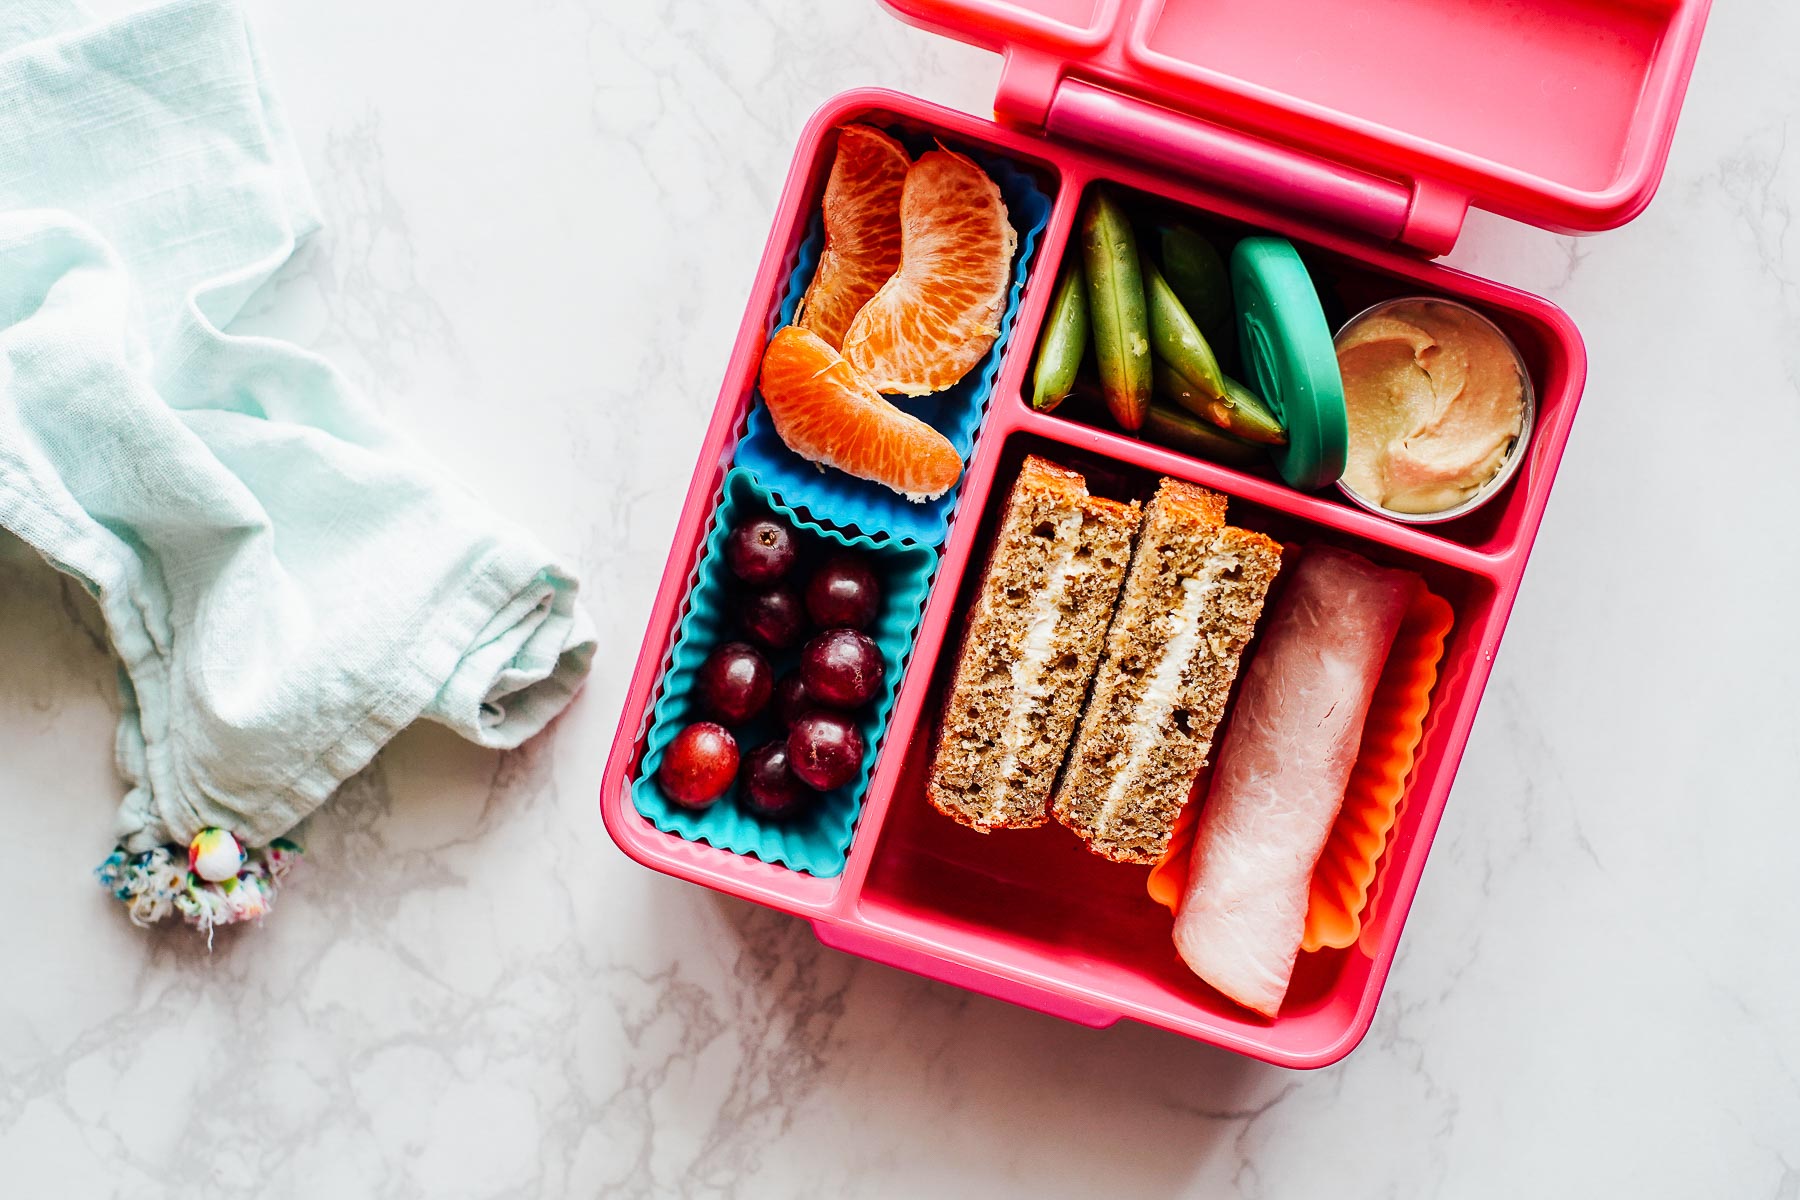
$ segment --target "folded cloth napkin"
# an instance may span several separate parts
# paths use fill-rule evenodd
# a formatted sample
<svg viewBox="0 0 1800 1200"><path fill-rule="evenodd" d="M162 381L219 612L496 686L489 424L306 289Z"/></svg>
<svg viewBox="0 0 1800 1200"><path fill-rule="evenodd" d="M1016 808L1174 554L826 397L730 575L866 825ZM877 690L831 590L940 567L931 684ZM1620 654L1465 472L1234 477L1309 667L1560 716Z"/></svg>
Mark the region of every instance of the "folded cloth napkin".
<svg viewBox="0 0 1800 1200"><path fill-rule="evenodd" d="M485 747L513 747L541 729L579 689L595 647L574 578L529 535L438 474L320 357L281 341L226 332L245 302L320 224L296 150L239 12L223 0L183 0L96 25L65 0L24 0L0 19L0 522L93 592L123 665L117 765L129 788L115 823L118 849L101 873L141 922L179 911L203 927L261 913L292 847L279 839L415 718L436 720Z"/></svg>

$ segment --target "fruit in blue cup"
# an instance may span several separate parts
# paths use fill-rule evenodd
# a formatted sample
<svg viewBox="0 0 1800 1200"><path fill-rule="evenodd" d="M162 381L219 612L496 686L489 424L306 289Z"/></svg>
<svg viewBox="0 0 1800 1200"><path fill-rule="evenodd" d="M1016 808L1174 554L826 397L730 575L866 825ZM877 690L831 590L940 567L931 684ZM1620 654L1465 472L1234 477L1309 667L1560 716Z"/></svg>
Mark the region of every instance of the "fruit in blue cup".
<svg viewBox="0 0 1800 1200"><path fill-rule="evenodd" d="M775 684L772 701L774 714L783 731L790 729L799 717L822 706L808 692L800 672L796 669L781 677Z"/></svg>
<svg viewBox="0 0 1800 1200"><path fill-rule="evenodd" d="M793 567L797 557L794 533L788 524L771 515L748 520L733 529L726 540L725 555L728 567L737 578L752 585L761 586L776 583L785 577Z"/></svg>
<svg viewBox="0 0 1800 1200"><path fill-rule="evenodd" d="M773 672L766 658L752 646L742 642L729 642L715 649L703 663L697 674L696 684L702 704L709 713L728 725L739 725L756 717L767 706L773 691Z"/></svg>
<svg viewBox="0 0 1800 1200"><path fill-rule="evenodd" d="M800 594L786 583L750 593L742 602L740 618L746 633L759 644L772 650L789 649L800 644L807 634L807 623Z"/></svg>
<svg viewBox="0 0 1800 1200"><path fill-rule="evenodd" d="M766 743L751 751L744 763L741 796L743 805L757 815L772 819L789 819L809 809L819 794L792 772L788 747L784 739Z"/></svg>
<svg viewBox="0 0 1800 1200"><path fill-rule="evenodd" d="M669 799L683 807L698 811L709 807L728 790L738 771L739 752L735 737L721 725L707 720L685 726L668 745L656 775L658 786Z"/></svg>
<svg viewBox="0 0 1800 1200"><path fill-rule="evenodd" d="M828 630L809 641L802 652L800 672L808 695L822 703L838 709L854 709L868 703L879 693L885 678L885 668L878 648L872 638L856 629L839 628Z"/></svg>
<svg viewBox="0 0 1800 1200"><path fill-rule="evenodd" d="M813 623L821 628L845 627L865 630L872 625L880 612L882 589L876 574L864 556L852 554L838 554L824 562L808 581L804 597L806 610Z"/></svg>
<svg viewBox="0 0 1800 1200"><path fill-rule="evenodd" d="M819 791L827 791L849 784L858 774L866 746L861 732L847 714L825 710L805 714L796 721L786 740L789 767L802 782Z"/></svg>

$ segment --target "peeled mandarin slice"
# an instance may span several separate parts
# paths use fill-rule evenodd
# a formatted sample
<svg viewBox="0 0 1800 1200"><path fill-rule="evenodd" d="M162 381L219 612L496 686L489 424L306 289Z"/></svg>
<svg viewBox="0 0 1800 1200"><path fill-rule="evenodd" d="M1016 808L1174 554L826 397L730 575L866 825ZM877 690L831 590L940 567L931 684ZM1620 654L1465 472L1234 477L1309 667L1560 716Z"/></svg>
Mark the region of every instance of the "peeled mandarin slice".
<svg viewBox="0 0 1800 1200"><path fill-rule="evenodd" d="M852 124L839 129L836 153L825 189L822 207L825 243L816 272L801 301L796 323L815 333L835 349L842 346L844 334L857 313L893 274L901 262L900 194L911 162L904 148L891 136L868 126Z"/></svg>
<svg viewBox="0 0 1800 1200"><path fill-rule="evenodd" d="M948 491L960 477L963 463L952 444L937 429L886 401L821 337L795 325L778 330L766 349L761 366L760 387L777 432L790 449L807 459L886 486L915 502L934 499Z"/></svg>
<svg viewBox="0 0 1800 1200"><path fill-rule="evenodd" d="M998 336L1017 240L997 185L978 165L962 154L942 149L926 152L907 172L900 205L902 248L899 269L859 311L845 335L842 353L878 392L919 396L939 391L954 385L985 355Z"/></svg>

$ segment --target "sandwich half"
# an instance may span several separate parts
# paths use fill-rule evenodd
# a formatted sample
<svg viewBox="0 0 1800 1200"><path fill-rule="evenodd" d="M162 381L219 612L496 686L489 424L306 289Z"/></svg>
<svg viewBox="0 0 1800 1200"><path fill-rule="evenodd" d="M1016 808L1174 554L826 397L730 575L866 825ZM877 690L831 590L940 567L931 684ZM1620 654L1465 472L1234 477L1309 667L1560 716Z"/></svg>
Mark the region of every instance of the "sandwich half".
<svg viewBox="0 0 1800 1200"><path fill-rule="evenodd" d="M1131 556L1132 541L1140 521L1139 505L1090 496L1083 476L1036 456L1026 457L1008 501L971 613L945 708L926 795L944 814L979 831L1044 824L1050 792L1077 722Z"/></svg>
<svg viewBox="0 0 1800 1200"><path fill-rule="evenodd" d="M1225 496L1183 481L1164 479L1149 505L1093 690L1051 812L1100 854L1116 861L1154 863L1166 852L1173 826L1206 762L1244 650L1253 635L1269 587L1281 567L1281 546L1267 536L1225 525Z"/></svg>

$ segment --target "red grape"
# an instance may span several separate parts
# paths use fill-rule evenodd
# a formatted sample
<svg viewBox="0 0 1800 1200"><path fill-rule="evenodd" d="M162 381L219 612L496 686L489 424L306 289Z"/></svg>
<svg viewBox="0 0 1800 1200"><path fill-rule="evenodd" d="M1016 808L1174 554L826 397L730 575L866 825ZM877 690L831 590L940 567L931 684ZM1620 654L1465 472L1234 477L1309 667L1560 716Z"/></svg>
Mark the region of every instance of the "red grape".
<svg viewBox="0 0 1800 1200"><path fill-rule="evenodd" d="M785 675L774 685L773 702L775 715L784 730L790 729L796 720L804 713L817 710L820 706L807 691L801 674L796 670Z"/></svg>
<svg viewBox="0 0 1800 1200"><path fill-rule="evenodd" d="M788 749L784 741L774 741L758 747L750 752L745 762L742 795L744 806L756 814L770 818L789 818L808 808L818 796L790 770Z"/></svg>
<svg viewBox="0 0 1800 1200"><path fill-rule="evenodd" d="M743 642L729 642L715 649L702 664L697 674L696 685L702 703L707 710L726 724L736 725L752 719L767 706L773 687L773 673L765 657L753 647Z"/></svg>
<svg viewBox="0 0 1800 1200"><path fill-rule="evenodd" d="M755 641L772 649L787 649L799 644L806 634L807 628L800 597L792 587L784 584L750 594L744 599L740 615L745 630Z"/></svg>
<svg viewBox="0 0 1800 1200"><path fill-rule="evenodd" d="M813 574L806 587L805 608L815 624L821 628L844 627L867 629L873 624L880 611L882 592L878 578L864 557L852 554L840 554L829 559Z"/></svg>
<svg viewBox="0 0 1800 1200"><path fill-rule="evenodd" d="M667 746L656 776L658 786L669 799L684 807L699 810L709 807L728 789L737 772L739 761L738 746L729 731L712 722L697 722L684 727Z"/></svg>
<svg viewBox="0 0 1800 1200"><path fill-rule="evenodd" d="M848 716L837 712L817 711L800 716L789 733L786 742L789 769L803 782L819 791L827 791L848 784L858 775L865 749L865 742L861 732Z"/></svg>
<svg viewBox="0 0 1800 1200"><path fill-rule="evenodd" d="M751 519L733 529L726 539L725 554L729 568L740 580L755 585L771 584L783 578L793 566L796 556L793 530L785 523L771 516Z"/></svg>
<svg viewBox="0 0 1800 1200"><path fill-rule="evenodd" d="M876 644L868 635L852 629L831 629L808 641L802 652L801 675L808 695L819 702L838 708L855 708L867 703L880 691L885 675L885 668Z"/></svg>

